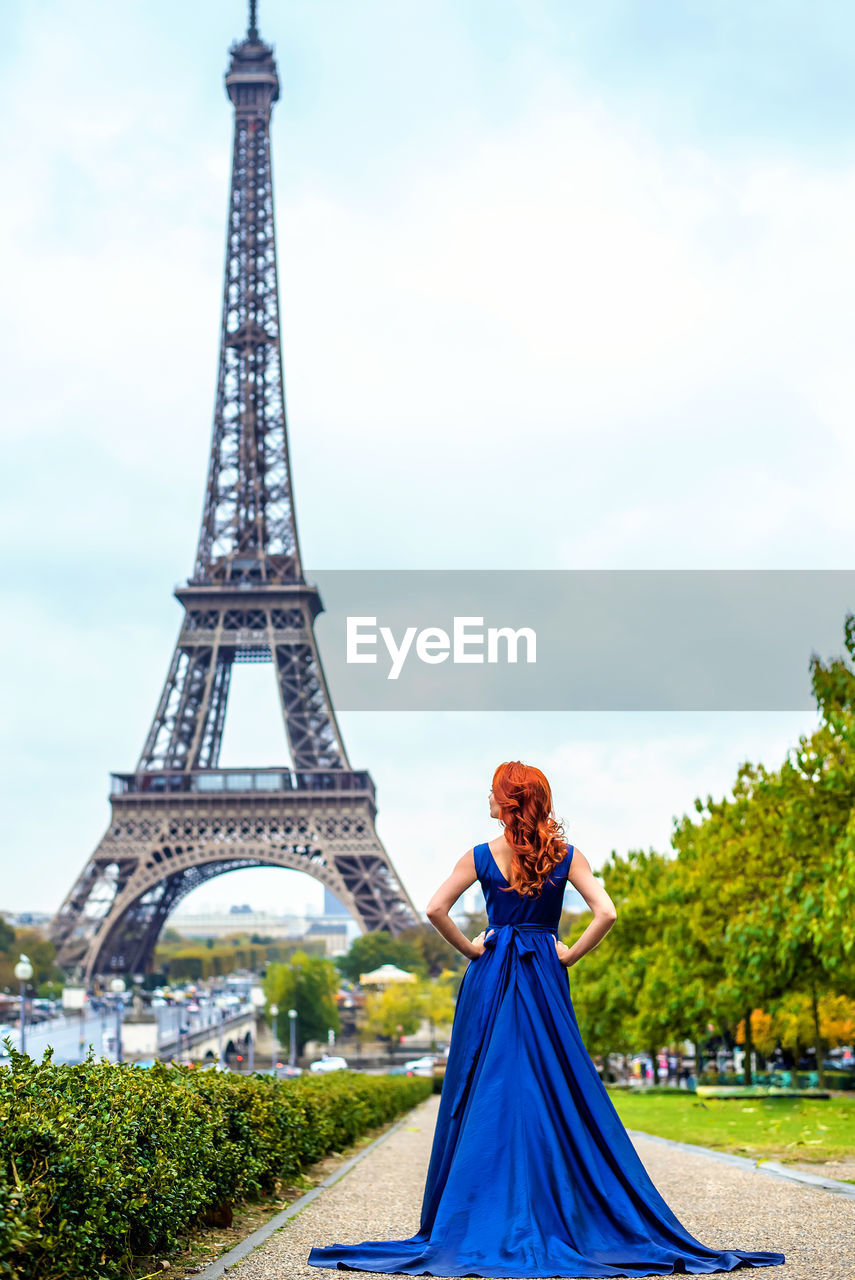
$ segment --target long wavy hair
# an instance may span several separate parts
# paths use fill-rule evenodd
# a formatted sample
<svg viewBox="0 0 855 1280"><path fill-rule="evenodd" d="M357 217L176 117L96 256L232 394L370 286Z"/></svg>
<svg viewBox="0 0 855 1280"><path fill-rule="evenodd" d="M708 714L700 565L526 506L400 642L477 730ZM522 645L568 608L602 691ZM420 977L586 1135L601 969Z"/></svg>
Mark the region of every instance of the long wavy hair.
<svg viewBox="0 0 855 1280"><path fill-rule="evenodd" d="M564 837L563 826L554 816L551 788L543 772L536 767L516 761L499 764L493 775L493 795L499 807L505 837L513 850L508 889L526 895L539 894L554 868L566 855L569 845Z"/></svg>

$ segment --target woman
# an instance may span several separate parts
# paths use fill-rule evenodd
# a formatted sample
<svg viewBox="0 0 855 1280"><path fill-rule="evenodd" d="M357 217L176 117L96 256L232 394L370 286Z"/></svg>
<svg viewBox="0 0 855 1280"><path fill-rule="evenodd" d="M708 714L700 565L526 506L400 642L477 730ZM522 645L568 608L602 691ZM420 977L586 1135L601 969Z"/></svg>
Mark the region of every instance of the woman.
<svg viewBox="0 0 855 1280"><path fill-rule="evenodd" d="M313 1247L308 1258L310 1265L393 1274L522 1278L643 1276L679 1273L699 1274L784 1263L781 1253L707 1249L681 1225L651 1182L580 1038L565 972L603 939L616 921L616 908L581 853L563 840L563 827L554 819L550 786L540 769L513 762L500 765L494 774L489 813L505 827L500 837L469 849L431 899L426 913L437 930L470 960L459 989L418 1233L408 1239ZM490 925L470 942L453 923L448 911L477 878L483 887ZM556 939L566 881L570 880L592 910L593 920L571 947Z"/></svg>

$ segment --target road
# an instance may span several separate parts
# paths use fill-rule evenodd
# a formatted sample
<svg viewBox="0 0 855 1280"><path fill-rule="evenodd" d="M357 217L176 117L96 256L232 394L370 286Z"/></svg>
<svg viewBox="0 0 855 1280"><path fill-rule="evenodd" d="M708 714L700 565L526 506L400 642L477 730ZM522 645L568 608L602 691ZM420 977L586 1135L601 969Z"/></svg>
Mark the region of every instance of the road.
<svg viewBox="0 0 855 1280"><path fill-rule="evenodd" d="M81 1062L86 1058L91 1042L96 1057L105 1056L115 1060L116 1008L111 1006L98 1013L87 1008L79 1013L68 1013L47 1021L26 1025L26 1054L40 1061L45 1050L50 1046L54 1048L53 1061L58 1063ZM180 1024L192 1032L217 1025L219 1009L207 1003L196 1012L190 1012L178 1006L169 1005L152 1009L158 1024L158 1043L175 1042ZM20 1031L15 1026L10 1033L14 1047L20 1049ZM129 1011L127 1006L123 1011L123 1016ZM243 1011L251 1006L240 1006Z"/></svg>

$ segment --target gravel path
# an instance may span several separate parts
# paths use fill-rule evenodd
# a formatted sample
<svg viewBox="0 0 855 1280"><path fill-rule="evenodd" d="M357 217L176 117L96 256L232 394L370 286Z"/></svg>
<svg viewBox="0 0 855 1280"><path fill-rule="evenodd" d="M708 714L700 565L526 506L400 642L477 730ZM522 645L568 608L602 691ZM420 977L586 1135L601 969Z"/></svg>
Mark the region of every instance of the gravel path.
<svg viewBox="0 0 855 1280"><path fill-rule="evenodd" d="M719 1273L779 1280L855 1280L855 1200L726 1165L703 1156L669 1149L639 1137L633 1140L655 1184L683 1224L707 1246L784 1252L788 1260L784 1266ZM337 1272L309 1266L306 1259L311 1246L376 1239L406 1238L418 1230L421 1203L439 1097L434 1094L409 1114L403 1125L261 1245L226 1271L231 1280L318 1280L340 1274L367 1280L378 1274L360 1271Z"/></svg>

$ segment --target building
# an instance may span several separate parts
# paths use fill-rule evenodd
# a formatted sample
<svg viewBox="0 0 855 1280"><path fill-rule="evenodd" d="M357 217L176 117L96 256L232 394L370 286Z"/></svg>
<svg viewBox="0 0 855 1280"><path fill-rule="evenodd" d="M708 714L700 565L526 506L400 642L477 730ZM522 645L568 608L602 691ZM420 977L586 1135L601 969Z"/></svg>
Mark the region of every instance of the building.
<svg viewBox="0 0 855 1280"><path fill-rule="evenodd" d="M347 912L344 917L323 915L277 914L242 906L229 909L212 909L194 912L178 910L168 918L167 928L172 927L188 939L221 939L238 933L284 941L322 943L330 957L346 954L353 938L362 932Z"/></svg>
<svg viewBox="0 0 855 1280"><path fill-rule="evenodd" d="M351 946L346 921L331 921L324 919L315 919L304 934L304 940L314 942L321 941L325 944L327 956L333 957L346 954Z"/></svg>
<svg viewBox="0 0 855 1280"><path fill-rule="evenodd" d="M280 915L264 911L242 909L236 911L225 909L212 909L194 912L190 911L176 911L167 919L166 928L172 927L188 938L222 938L235 933L255 934L276 939L301 939L309 926L309 920L303 915Z"/></svg>

